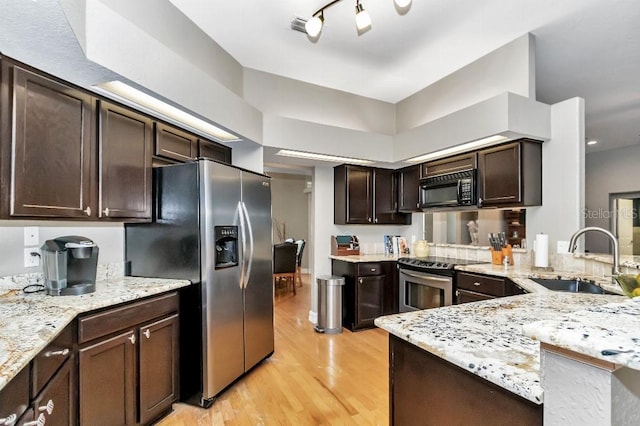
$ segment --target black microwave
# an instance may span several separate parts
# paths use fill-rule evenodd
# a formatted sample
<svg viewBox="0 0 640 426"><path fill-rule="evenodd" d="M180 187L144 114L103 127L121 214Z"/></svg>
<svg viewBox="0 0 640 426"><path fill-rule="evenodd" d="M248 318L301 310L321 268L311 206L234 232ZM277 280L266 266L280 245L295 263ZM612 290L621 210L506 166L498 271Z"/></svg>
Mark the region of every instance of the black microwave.
<svg viewBox="0 0 640 426"><path fill-rule="evenodd" d="M477 202L476 193L476 169L462 171L423 178L420 181L420 206L422 209L438 207L456 207L475 206Z"/></svg>

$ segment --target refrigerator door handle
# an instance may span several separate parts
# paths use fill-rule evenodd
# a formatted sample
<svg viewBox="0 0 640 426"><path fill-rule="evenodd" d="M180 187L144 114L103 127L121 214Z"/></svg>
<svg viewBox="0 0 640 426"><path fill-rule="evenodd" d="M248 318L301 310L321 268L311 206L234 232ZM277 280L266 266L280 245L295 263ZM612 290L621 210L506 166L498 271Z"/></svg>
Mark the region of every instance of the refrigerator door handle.
<svg viewBox="0 0 640 426"><path fill-rule="evenodd" d="M243 204L240 200L238 203L237 210L239 217L239 221L241 237L242 247L242 257L240 275L240 279L239 284L240 288L244 288L244 285L246 273L246 253L247 249L246 238L245 222L244 211L242 207Z"/></svg>
<svg viewBox="0 0 640 426"><path fill-rule="evenodd" d="M246 222L249 240L249 254L248 261L246 265L246 271L244 275L244 287L245 289L248 285L251 273L251 269L253 261L254 246L252 226L246 205L244 202L241 202L242 210ZM243 258L243 264L246 257L246 249ZM243 231L243 241L244 243L245 234Z"/></svg>

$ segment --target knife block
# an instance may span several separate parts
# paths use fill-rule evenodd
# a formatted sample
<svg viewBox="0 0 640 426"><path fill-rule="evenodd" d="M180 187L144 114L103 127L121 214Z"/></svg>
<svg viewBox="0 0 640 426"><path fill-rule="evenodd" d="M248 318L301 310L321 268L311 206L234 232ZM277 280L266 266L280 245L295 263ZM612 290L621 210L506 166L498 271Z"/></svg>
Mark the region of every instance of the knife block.
<svg viewBox="0 0 640 426"><path fill-rule="evenodd" d="M509 257L509 265L513 266L514 264L513 254L512 247L509 243L507 246L502 248L502 250L498 251L491 248L491 254L492 264L497 265L502 265L504 257L507 256Z"/></svg>

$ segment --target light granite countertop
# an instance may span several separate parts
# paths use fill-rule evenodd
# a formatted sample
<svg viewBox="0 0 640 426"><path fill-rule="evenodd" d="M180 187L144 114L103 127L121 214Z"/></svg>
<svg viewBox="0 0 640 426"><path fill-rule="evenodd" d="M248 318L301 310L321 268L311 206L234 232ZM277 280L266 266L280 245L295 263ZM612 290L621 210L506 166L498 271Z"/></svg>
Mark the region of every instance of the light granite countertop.
<svg viewBox="0 0 640 426"><path fill-rule="evenodd" d="M363 254L361 255L350 255L344 256L330 255L330 259L337 260L353 263L373 262L390 261L398 261L399 256L395 255L375 254Z"/></svg>
<svg viewBox="0 0 640 426"><path fill-rule="evenodd" d="M43 293L26 294L22 292L23 282L0 280L0 390L64 329L78 314L122 303L173 290L190 285L190 281L165 279L113 276L100 278L96 283L96 292L78 296L47 296Z"/></svg>
<svg viewBox="0 0 640 426"><path fill-rule="evenodd" d="M540 343L523 333L523 326L540 321L552 323L565 315L605 306L602 310L610 309L616 312L618 308L606 306L630 305L630 300L619 296L592 295L555 292L541 292L490 300L380 317L375 320L375 324L382 329L466 370L537 404L541 404L543 400L543 391L540 381ZM609 342L607 334L599 335L593 334L591 345L610 347L613 342ZM609 304L623 300L627 302ZM611 357L610 361L617 361Z"/></svg>
<svg viewBox="0 0 640 426"><path fill-rule="evenodd" d="M550 291L530 278L557 278L570 279L579 278L592 281L611 292L622 294L621 289L609 279L570 271L548 271L526 266L507 267L485 263L455 267L457 270L509 278L530 294L381 317L375 320L376 325L397 336L535 403L542 403L543 391L540 381L540 341L634 369L640 369L640 299L629 299L625 296L576 294Z"/></svg>

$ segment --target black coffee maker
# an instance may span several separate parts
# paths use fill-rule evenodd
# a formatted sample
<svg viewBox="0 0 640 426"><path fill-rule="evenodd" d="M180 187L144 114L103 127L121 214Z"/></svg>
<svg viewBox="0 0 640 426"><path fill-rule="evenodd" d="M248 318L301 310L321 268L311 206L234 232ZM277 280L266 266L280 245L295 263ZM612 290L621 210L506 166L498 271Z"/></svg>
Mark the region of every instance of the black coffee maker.
<svg viewBox="0 0 640 426"><path fill-rule="evenodd" d="M99 248L92 240L81 236L64 236L45 241L41 249L41 253L43 261L44 284L46 294L55 296L62 295L79 295L94 292Z"/></svg>

